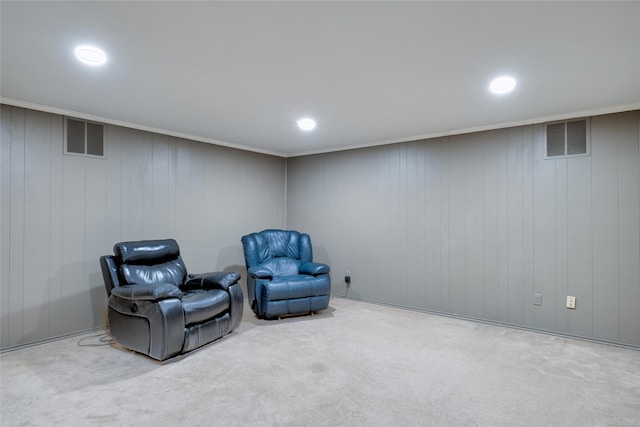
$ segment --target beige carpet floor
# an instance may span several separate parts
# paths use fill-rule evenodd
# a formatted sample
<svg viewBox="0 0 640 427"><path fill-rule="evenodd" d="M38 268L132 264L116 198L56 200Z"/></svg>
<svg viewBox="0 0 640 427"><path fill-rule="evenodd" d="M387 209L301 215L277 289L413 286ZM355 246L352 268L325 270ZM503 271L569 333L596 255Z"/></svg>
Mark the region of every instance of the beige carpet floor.
<svg viewBox="0 0 640 427"><path fill-rule="evenodd" d="M161 363L112 345L103 345L97 332L3 353L0 357L0 422L1 426L326 426L640 426L640 355L639 351L333 297L329 309L316 316L290 318L279 321L258 321L248 309L238 331L187 355Z"/></svg>

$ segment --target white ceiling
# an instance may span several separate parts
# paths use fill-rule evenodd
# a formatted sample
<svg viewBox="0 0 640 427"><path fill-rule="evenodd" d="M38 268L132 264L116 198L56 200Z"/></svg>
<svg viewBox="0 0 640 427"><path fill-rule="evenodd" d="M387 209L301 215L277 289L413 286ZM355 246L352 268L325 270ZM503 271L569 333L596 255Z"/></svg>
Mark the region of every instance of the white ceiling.
<svg viewBox="0 0 640 427"><path fill-rule="evenodd" d="M596 113L640 108L640 2L398 2L114 2L16 2L0 1L1 25L0 89L3 102L77 115L267 153L289 156L379 144ZM90 43L100 46L108 53L108 63L99 69L81 64L72 56L75 45ZM490 79L507 73L519 80L515 92L497 97L487 90ZM319 123L315 131L305 133L296 128L296 119L311 115Z"/></svg>

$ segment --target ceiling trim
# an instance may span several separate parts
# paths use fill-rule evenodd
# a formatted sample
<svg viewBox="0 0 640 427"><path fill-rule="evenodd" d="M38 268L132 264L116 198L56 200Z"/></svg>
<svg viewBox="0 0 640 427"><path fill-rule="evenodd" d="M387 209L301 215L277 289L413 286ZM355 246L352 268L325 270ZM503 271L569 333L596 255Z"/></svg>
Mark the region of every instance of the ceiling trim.
<svg viewBox="0 0 640 427"><path fill-rule="evenodd" d="M80 119L92 121L144 131L155 133L201 142L252 152L280 157L288 157L285 153L257 148L229 142L194 135L175 131L118 120L108 118L49 106L4 97L0 97L0 103L23 108L35 110L66 116L71 116Z"/></svg>
<svg viewBox="0 0 640 427"><path fill-rule="evenodd" d="M631 104L552 115L522 120L485 125L466 128L447 130L438 132L352 145L320 150L314 150L288 154L275 151L262 149L194 135L117 120L39 104L4 97L0 97L0 103L18 107L67 116L145 131L201 142L252 152L285 158L289 158L351 150L436 138L478 132L564 120L630 111L640 109L640 102Z"/></svg>
<svg viewBox="0 0 640 427"><path fill-rule="evenodd" d="M491 124L466 128L447 130L438 132L367 143L343 146L335 149L318 150L302 152L288 155L287 157L295 157L358 149L407 142L464 134L487 131L506 128L545 123L555 121L567 120L584 117L587 117L631 111L640 109L640 102L631 104L595 109L538 117L529 119Z"/></svg>

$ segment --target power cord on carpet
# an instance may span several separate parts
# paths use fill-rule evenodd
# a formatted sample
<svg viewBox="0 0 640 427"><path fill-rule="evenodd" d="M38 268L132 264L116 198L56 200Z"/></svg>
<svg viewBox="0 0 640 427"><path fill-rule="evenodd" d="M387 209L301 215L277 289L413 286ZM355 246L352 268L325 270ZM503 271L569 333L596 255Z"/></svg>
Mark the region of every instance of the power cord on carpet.
<svg viewBox="0 0 640 427"><path fill-rule="evenodd" d="M110 345L116 342L115 341L108 332L107 333L103 333L95 335L84 337L77 341L77 346L82 347L94 347ZM97 338L97 342L93 343L85 343L84 340L94 339L92 338Z"/></svg>
<svg viewBox="0 0 640 427"><path fill-rule="evenodd" d="M348 296L349 288L350 287L347 287L344 295L332 294L333 297L342 298L346 298Z"/></svg>

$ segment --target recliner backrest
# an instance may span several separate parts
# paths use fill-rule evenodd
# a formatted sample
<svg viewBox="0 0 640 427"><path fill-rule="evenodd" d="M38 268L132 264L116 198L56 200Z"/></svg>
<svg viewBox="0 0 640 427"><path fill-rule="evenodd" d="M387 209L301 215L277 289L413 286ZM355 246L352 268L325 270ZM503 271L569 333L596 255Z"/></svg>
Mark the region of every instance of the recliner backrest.
<svg viewBox="0 0 640 427"><path fill-rule="evenodd" d="M172 239L154 240L131 242L124 242L116 244L113 249L118 269L118 274L121 284L127 284L131 285L168 283L178 286L183 284L187 275L186 267L180 255L180 250L176 241Z"/></svg>
<svg viewBox="0 0 640 427"><path fill-rule="evenodd" d="M287 257L297 261L301 264L312 261L313 257L312 251L312 247L309 235L293 230L285 230L269 229L259 232L250 234L242 237L246 266L250 267L264 263L273 258Z"/></svg>

